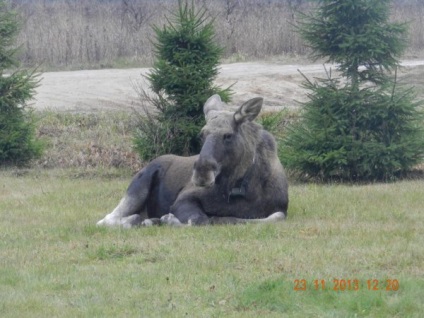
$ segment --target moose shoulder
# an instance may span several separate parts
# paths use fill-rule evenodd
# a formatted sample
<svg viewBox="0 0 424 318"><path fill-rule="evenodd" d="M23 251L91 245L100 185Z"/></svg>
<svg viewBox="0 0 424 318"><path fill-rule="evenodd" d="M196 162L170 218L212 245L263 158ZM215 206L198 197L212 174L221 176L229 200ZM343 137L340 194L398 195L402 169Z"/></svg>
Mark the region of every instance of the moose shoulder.
<svg viewBox="0 0 424 318"><path fill-rule="evenodd" d="M200 134L203 145L199 155L190 157L167 155L156 158L135 175L124 197L114 210L96 224L100 225L129 227L137 225L149 225L159 223L164 223L176 225L185 224L199 225L204 224L257 222L269 222L283 220L287 214L288 202L288 186L283 168L278 158L274 137L253 121L258 115L262 107L263 98L255 98L246 102L235 112L228 111L227 107L216 94L208 99L204 106L206 124L202 129Z"/></svg>

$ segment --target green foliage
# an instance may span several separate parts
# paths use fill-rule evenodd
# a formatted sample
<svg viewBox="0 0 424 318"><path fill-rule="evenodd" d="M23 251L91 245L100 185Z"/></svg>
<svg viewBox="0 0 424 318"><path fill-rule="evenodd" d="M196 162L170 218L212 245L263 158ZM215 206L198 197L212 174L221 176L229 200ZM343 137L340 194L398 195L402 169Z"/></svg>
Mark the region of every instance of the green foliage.
<svg viewBox="0 0 424 318"><path fill-rule="evenodd" d="M424 150L423 113L419 102L414 101L413 90L400 88L387 71L395 70L399 62L396 57L400 55L404 46L403 34L405 30L404 25L389 23L388 1L342 0L332 1L322 0L315 16L306 17L301 26L301 33L311 46L315 57L325 57L331 62L340 63L337 67L343 78L335 79L327 73L327 79L320 79L313 83L306 79L304 86L310 91L309 100L304 106L301 120L292 126L280 150L281 157L286 166L309 178L355 180L386 180L398 177L423 160Z"/></svg>
<svg viewBox="0 0 424 318"><path fill-rule="evenodd" d="M26 163L33 158L40 155L42 148L41 143L35 140L34 134L34 128L31 114L26 111L26 101L30 99L34 93L34 89L37 84L36 74L22 70L18 70L10 74L5 74L5 70L10 69L18 64L15 58L16 50L12 47L18 30L18 25L15 14L9 11L4 2L0 0L0 165L7 165L14 164L21 165Z"/></svg>
<svg viewBox="0 0 424 318"><path fill-rule="evenodd" d="M203 105L210 96L218 92L225 101L229 99L229 89L221 89L213 85L213 80L217 76L219 59L223 50L214 43L213 21L209 19L205 9L196 10L193 2L190 7L186 1L179 1L178 11L168 20L168 24L161 28L156 26L154 30L156 35L155 52L157 58L152 71L147 77L150 82L150 87L156 96L147 98L157 111L153 114L146 109L144 118L140 122L140 129L135 138L135 145L143 159L149 159L160 154L169 153L181 155L188 155L200 152L200 145L197 136L200 129L204 124Z"/></svg>
<svg viewBox="0 0 424 318"><path fill-rule="evenodd" d="M390 0L320 0L316 14L312 16L305 16L300 26L300 33L312 50L314 58L325 58L328 62L339 63L338 69L342 74L355 82L359 80L375 82L383 81L381 69L390 70L398 65L398 59L406 46L406 24L389 22L389 6Z"/></svg>
<svg viewBox="0 0 424 318"><path fill-rule="evenodd" d="M259 115L258 121L263 127L263 128L271 133L276 137L281 134L281 132L283 129L286 123L285 118L288 117L288 112L284 110L285 111L271 112L265 112Z"/></svg>
<svg viewBox="0 0 424 318"><path fill-rule="evenodd" d="M290 128L290 131L279 151L287 167L295 170L299 170L304 177L317 177L324 180L332 178L350 180L382 180L395 178L400 176L422 160L424 153L424 142L422 136L422 126L423 114L419 112L418 103L413 101L414 96L411 90L395 89L389 95L386 87L381 87L377 90L365 89L357 90L348 85L341 88L339 80L330 77L317 83L307 82L304 87L314 92L310 96L310 101L304 104L302 119Z"/></svg>

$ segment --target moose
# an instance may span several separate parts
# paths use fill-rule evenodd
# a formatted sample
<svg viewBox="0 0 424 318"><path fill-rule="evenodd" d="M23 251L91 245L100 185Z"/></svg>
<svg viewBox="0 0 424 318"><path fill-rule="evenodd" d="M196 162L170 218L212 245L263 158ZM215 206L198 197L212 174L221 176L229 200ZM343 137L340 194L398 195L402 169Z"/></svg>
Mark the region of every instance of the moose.
<svg viewBox="0 0 424 318"><path fill-rule="evenodd" d="M203 109L206 122L199 135L202 141L202 147L199 155L184 157L172 155L163 155L153 160L134 176L124 196L116 208L97 223L97 225L130 227L146 225L165 224L177 226L188 225L229 224L256 222L274 222L284 220L287 214L288 204L288 185L284 170L278 158L274 137L260 125L253 121L261 111L263 98L259 97L251 99L241 105L236 112L231 111L218 95L214 95L206 101Z"/></svg>

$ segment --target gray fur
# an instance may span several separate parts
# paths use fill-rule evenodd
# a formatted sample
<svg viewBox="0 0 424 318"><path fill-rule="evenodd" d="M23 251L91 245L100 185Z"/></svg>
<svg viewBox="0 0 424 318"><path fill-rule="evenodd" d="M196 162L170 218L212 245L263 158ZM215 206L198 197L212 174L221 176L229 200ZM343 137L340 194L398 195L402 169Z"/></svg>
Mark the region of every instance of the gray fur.
<svg viewBox="0 0 424 318"><path fill-rule="evenodd" d="M114 210L96 224L100 225L130 227L144 225L167 224L176 226L210 224L229 224L253 222L274 222L286 219L288 204L288 186L283 168L277 156L275 141L272 135L254 122L262 107L263 98L255 98L246 102L235 112L229 111L218 95L214 95L205 103L204 110L206 123L201 132L203 146L199 155L190 157L167 155L156 158L140 171L133 179L124 197Z"/></svg>

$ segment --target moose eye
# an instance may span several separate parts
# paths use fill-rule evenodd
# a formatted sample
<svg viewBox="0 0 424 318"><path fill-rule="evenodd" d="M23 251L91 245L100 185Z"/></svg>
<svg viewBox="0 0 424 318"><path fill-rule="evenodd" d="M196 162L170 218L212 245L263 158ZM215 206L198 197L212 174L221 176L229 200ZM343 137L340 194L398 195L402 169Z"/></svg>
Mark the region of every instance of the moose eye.
<svg viewBox="0 0 424 318"><path fill-rule="evenodd" d="M233 134L229 133L225 134L223 136L223 140L226 144L227 143L231 142L233 138Z"/></svg>

